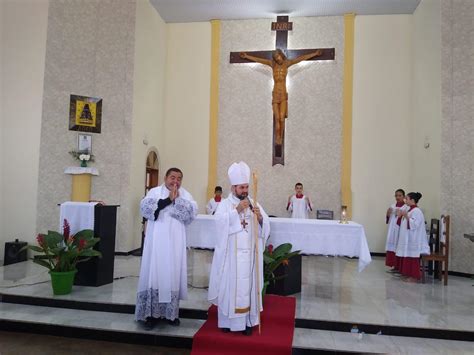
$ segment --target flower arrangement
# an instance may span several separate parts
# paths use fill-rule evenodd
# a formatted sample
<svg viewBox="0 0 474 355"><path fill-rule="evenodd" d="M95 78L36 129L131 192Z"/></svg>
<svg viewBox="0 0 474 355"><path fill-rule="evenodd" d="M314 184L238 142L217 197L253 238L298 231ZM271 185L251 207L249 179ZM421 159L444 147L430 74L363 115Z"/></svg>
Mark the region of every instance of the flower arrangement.
<svg viewBox="0 0 474 355"><path fill-rule="evenodd" d="M73 157L81 162L81 167L87 167L87 161L94 162L94 155L89 153L89 151L74 151L74 150L69 152Z"/></svg>
<svg viewBox="0 0 474 355"><path fill-rule="evenodd" d="M38 264L47 268L52 272L66 272L75 271L77 263L84 262L95 256L102 257L101 253L93 249L94 245L101 239L95 238L93 230L84 229L78 232L74 235L70 235L70 226L66 219L64 221L63 234L54 231L50 231L46 234L38 234L36 239L39 245L30 245L26 246L21 250L30 249L43 255L34 255L33 262Z"/></svg>
<svg viewBox="0 0 474 355"><path fill-rule="evenodd" d="M265 249L263 253L264 263L264 282L262 294L265 295L267 287L271 282L275 283L277 280L285 278L287 275L285 274L278 276L275 275L275 270L281 265L288 266L290 263L290 259L294 256L299 255L300 251L291 251L292 247L291 243L280 244L277 248L274 248L272 244L269 244Z"/></svg>

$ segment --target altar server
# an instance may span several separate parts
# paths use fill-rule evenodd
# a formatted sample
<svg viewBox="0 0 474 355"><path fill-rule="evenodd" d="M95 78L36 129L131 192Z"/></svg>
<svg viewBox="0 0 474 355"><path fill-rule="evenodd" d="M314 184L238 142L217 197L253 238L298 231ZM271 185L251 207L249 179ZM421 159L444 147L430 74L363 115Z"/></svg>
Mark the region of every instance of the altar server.
<svg viewBox="0 0 474 355"><path fill-rule="evenodd" d="M386 256L385 265L393 268L389 272L399 272L399 261L395 253L397 247L399 236L399 226L397 223L398 218L397 215L399 210L406 211L409 207L405 203L405 193L403 189L399 189L395 191L395 202L388 209L386 213L386 223L388 226L387 232L386 247Z"/></svg>
<svg viewBox="0 0 474 355"><path fill-rule="evenodd" d="M313 210L313 206L311 201L308 196L303 195L303 184L299 182L295 184L295 194L288 197L287 209L291 214L291 218L296 218L309 219L309 213Z"/></svg>
<svg viewBox="0 0 474 355"><path fill-rule="evenodd" d="M180 186L184 175L179 168L171 168L166 172L164 184L150 190L140 204L142 216L147 219L146 233L138 286L135 314L135 320L144 322L145 329L152 329L159 318L166 319L172 325L179 325L179 300L186 299L187 295L186 233L185 226L192 222L197 213L197 205L190 193Z"/></svg>
<svg viewBox="0 0 474 355"><path fill-rule="evenodd" d="M207 214L210 215L214 215L218 205L221 201L222 197L222 187L220 186L216 186L215 189L215 193L214 197L210 199L206 207Z"/></svg>
<svg viewBox="0 0 474 355"><path fill-rule="evenodd" d="M421 255L430 254L430 250L425 228L425 219L422 211L417 205L422 196L420 192L409 192L406 197L406 203L409 207L408 211L399 210L397 222L400 228L399 239L397 245L396 256L400 258L400 271L402 275L406 277L406 281L411 282L416 282L421 279L420 264L419 260Z"/></svg>
<svg viewBox="0 0 474 355"><path fill-rule="evenodd" d="M231 193L219 205L215 214L218 232L218 236L212 263L208 297L209 301L218 306L218 325L224 332L233 331L242 331L247 335L251 335L252 327L259 324L259 312L263 310L262 303L263 273L263 252L266 240L269 236L270 230L269 218L261 206L248 197L250 170L246 162L233 163L228 170L228 174L231 186ZM258 254L255 253L256 244L254 232L254 228L258 228ZM254 214L259 222L255 223Z"/></svg>

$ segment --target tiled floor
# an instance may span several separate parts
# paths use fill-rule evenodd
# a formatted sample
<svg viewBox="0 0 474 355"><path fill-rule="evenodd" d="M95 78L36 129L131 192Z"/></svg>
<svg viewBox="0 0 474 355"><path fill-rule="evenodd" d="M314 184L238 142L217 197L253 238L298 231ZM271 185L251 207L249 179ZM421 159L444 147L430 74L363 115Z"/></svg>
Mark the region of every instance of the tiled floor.
<svg viewBox="0 0 474 355"><path fill-rule="evenodd" d="M458 277L449 277L449 286L444 286L438 281L431 280L426 284L408 284L387 273L382 258L377 258L361 273L357 273L357 260L317 256L304 256L303 261L303 279L302 292L297 295L297 318L342 322L457 330L474 331L474 302L472 280ZM48 274L45 269L30 262L26 262L0 268L0 293L7 294L128 305L134 305L140 257L116 257L115 283L99 287L74 287L72 294L64 296L53 296ZM474 342L362 334L312 329L295 328L293 348L385 353L474 354ZM75 327L86 329L103 329L120 333L150 334L134 322L131 314L75 310L0 303L0 320ZM85 353L81 346L89 346L89 340L47 337L44 343L39 336L0 332L0 354L51 353L58 354L69 353L80 354ZM206 288L212 252L204 250L188 251L189 299L181 302L181 308L204 310L208 308ZM97 346L100 351L92 353L125 354L129 353L188 354L188 350L116 344L107 342L91 341L91 349ZM182 319L181 327L170 327L164 324L154 329L152 334L191 339L204 321L196 319Z"/></svg>
<svg viewBox="0 0 474 355"><path fill-rule="evenodd" d="M361 273L357 273L357 261L341 257L303 256L302 292L296 295L297 301L296 318L356 323L474 331L474 301L472 279L457 277L450 277L448 286L444 286L438 281L429 280L427 284L408 284L387 273L382 258L374 258L373 262ZM55 298L104 303L127 304L134 305L140 257L116 257L115 283L96 288L75 286L72 294ZM30 262L25 262L0 268L0 293L52 298L52 293L48 275L45 269ZM206 286L211 257L211 251L197 250L189 253L189 284L201 287ZM188 300L180 302L182 308L206 310L208 306L206 288L194 288L190 286Z"/></svg>

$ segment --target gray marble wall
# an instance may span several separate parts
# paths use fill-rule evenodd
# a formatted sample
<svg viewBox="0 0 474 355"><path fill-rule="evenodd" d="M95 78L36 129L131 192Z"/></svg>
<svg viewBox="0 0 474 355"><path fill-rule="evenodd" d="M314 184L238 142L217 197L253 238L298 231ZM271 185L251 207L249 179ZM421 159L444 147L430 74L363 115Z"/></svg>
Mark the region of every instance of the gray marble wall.
<svg viewBox="0 0 474 355"><path fill-rule="evenodd" d="M474 273L474 243L464 238L463 233L474 233L474 81L474 2L470 0L444 0L441 4L442 46L442 138L441 161L441 207L442 213L450 213L452 221L450 270L468 273Z"/></svg>
<svg viewBox="0 0 474 355"><path fill-rule="evenodd" d="M71 192L71 176L64 174L64 168L79 165L67 152L77 148L77 132L68 130L69 104L70 94L99 97L103 99L102 134L92 134L92 149L97 161L91 165L99 169L100 176L93 177L91 198L103 200L108 204L120 204L117 230L118 234L118 250L126 250L126 246L121 245L122 236L131 228L125 222L129 212L126 200L129 188L129 170L131 155L131 141L133 90L133 68L135 25L135 0L123 0L119 2L112 0L63 0L50 1L47 36L46 58L40 151L39 184L37 206L37 231L44 231L57 228L59 221L59 209L57 204L69 200Z"/></svg>
<svg viewBox="0 0 474 355"><path fill-rule="evenodd" d="M235 51L271 50L275 48L275 33L270 30L272 20L223 21L221 29L221 57L220 72L218 138L218 183L228 189L227 169L232 162L243 160L259 173L259 200L270 215L287 216L285 209L288 195L293 192L295 183L299 181L304 184L305 192L311 196L317 208L339 211L340 203L341 140L344 26L342 17L320 17L306 18L289 18L293 23L293 31L289 33L288 45L289 49L310 48L335 48L336 60L332 61L302 63L290 68L287 80L289 96L288 118L286 122L286 137L285 166L277 165L272 168L272 118L271 95L273 83L271 68L258 64L229 64L229 52Z"/></svg>

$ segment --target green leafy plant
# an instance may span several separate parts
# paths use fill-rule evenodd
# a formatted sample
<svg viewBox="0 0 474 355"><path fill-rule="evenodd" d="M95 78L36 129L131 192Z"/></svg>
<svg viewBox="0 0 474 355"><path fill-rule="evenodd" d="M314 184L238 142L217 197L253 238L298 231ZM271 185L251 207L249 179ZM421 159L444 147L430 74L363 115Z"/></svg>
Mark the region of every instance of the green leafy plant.
<svg viewBox="0 0 474 355"><path fill-rule="evenodd" d="M278 276L275 275L275 270L281 265L289 265L292 257L300 254L299 250L295 251L291 251L292 247L292 243L286 243L280 245L274 249L273 245L269 244L265 249L263 254L264 262L264 282L262 294L265 295L267 287L271 282L275 283L277 280L285 278L288 274L285 274Z"/></svg>
<svg viewBox="0 0 474 355"><path fill-rule="evenodd" d="M70 226L65 218L64 223L63 234L54 231L50 231L46 234L38 234L37 239L38 245L30 245L26 246L21 250L29 249L40 254L33 256L33 262L45 267L54 272L63 272L76 270L77 263L84 262L95 256L101 257L103 255L100 252L93 249L94 245L101 239L95 238L93 230L86 229L78 232L74 235L70 235Z"/></svg>

